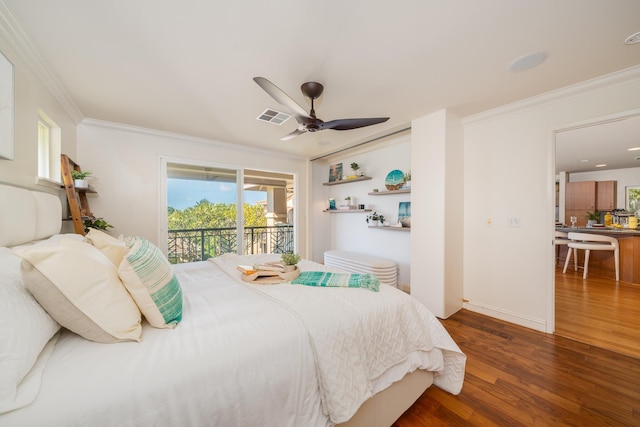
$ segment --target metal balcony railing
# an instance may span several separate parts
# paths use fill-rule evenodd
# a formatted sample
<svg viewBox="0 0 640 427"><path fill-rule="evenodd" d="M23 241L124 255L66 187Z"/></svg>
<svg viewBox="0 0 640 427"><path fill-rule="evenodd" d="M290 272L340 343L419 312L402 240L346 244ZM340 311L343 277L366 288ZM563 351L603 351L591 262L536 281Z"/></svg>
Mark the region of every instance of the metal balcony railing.
<svg viewBox="0 0 640 427"><path fill-rule="evenodd" d="M237 235L235 226L226 228L215 228L172 230L168 230L168 261L173 264L205 260L226 253L237 253ZM282 253L294 251L293 224L279 224L272 226L253 226L244 228L244 243L243 254Z"/></svg>

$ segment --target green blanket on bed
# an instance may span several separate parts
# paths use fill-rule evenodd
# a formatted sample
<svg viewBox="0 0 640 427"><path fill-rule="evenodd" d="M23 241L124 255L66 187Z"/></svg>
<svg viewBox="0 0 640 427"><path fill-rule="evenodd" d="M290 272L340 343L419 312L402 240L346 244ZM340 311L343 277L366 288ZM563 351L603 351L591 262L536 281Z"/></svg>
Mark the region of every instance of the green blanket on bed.
<svg viewBox="0 0 640 427"><path fill-rule="evenodd" d="M306 271L300 273L299 277L291 281L291 284L300 284L309 286L330 287L340 287L365 288L377 292L379 291L379 280L375 275L371 274L334 273L319 271Z"/></svg>

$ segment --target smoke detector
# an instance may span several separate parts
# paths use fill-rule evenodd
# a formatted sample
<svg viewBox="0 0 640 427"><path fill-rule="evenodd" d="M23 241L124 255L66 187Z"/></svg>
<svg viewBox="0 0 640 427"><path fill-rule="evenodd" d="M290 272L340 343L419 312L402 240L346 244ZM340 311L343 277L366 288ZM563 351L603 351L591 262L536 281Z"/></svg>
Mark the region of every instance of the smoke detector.
<svg viewBox="0 0 640 427"><path fill-rule="evenodd" d="M509 69L515 72L527 70L535 67L539 65L547 59L549 55L548 52L541 51L524 55L516 59L509 65Z"/></svg>

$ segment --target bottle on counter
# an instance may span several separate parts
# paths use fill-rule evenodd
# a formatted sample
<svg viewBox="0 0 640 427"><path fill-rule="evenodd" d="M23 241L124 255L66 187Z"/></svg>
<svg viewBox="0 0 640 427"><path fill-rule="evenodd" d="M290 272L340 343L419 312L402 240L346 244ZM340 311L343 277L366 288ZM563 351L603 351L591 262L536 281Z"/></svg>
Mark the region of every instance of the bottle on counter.
<svg viewBox="0 0 640 427"><path fill-rule="evenodd" d="M604 216L604 223L605 227L610 227L612 224L613 218L610 212L607 212Z"/></svg>
<svg viewBox="0 0 640 427"><path fill-rule="evenodd" d="M637 229L638 223L638 218L634 215L633 215L628 218L628 224L627 224L629 229Z"/></svg>

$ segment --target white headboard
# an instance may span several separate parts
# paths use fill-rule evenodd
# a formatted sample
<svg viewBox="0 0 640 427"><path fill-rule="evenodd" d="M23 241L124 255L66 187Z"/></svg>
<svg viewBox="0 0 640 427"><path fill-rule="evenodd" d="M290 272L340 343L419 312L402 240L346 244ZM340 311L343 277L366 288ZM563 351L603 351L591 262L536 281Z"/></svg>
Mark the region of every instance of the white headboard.
<svg viewBox="0 0 640 427"><path fill-rule="evenodd" d="M60 233L62 222L62 209L60 200L57 196L47 193L29 190L8 185L0 184L0 246L14 246L45 238Z"/></svg>

